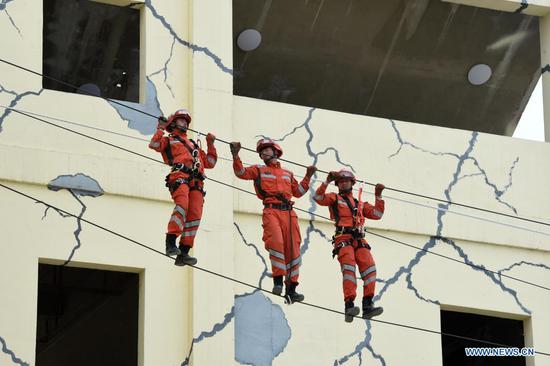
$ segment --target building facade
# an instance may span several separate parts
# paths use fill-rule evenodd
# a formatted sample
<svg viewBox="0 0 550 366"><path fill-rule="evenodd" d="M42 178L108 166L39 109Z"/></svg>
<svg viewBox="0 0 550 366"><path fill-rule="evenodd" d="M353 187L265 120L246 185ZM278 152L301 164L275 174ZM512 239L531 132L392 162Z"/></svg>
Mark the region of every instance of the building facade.
<svg viewBox="0 0 550 366"><path fill-rule="evenodd" d="M304 165L315 164L320 170L352 169L361 180L385 183L386 213L381 221L367 221L369 242L377 264L377 303L386 309L379 320L441 332L455 333L444 320L450 312L511 320L523 336L520 342L541 352L550 352L550 246L549 145L493 134L350 113L234 94L236 31L233 17L237 1L119 0L92 2L101 9L85 18L61 1L8 0L0 3L1 59L32 70L80 84L80 92L0 61L0 183L32 197L25 197L4 188L0 189L0 287L2 291L0 319L1 365L99 364L116 356L119 364L149 365L312 364L450 365L441 335L374 321L344 322L343 315L299 304L286 305L282 299L198 269L175 267L171 260L119 235L163 252L165 227L174 206L164 184L167 167L146 158L161 158L147 147L157 119L126 107L138 108L153 116L167 115L184 106L193 113L192 129L217 135L218 163L208 174L204 212L194 251L199 267L270 291L271 285L269 258L262 242L261 204L255 196L224 184L252 191L252 183L235 179L227 141L238 141L252 149L259 137L268 136L280 142L285 158ZM296 201L302 234L300 288L309 303L343 311L340 265L331 258L333 224L315 215L328 216L328 211L313 201L313 193L326 175L317 172L309 193ZM508 13L518 11L539 18L542 79L547 102L550 79L543 66L548 64L550 1L448 1L452 6L470 6ZM96 50L80 58L72 54L74 38ZM549 356L525 357L526 365L550 365ZM261 164L257 154L244 151L240 154L246 164ZM130 34L118 43L103 42L104 34ZM451 204L447 200L506 214L498 215ZM282 163L300 177L306 173L303 167ZM304 2L317 13L324 0ZM373 187L365 184L366 200L373 202ZM490 339L492 333L480 331L471 338ZM82 67L97 71L88 75L77 75ZM406 194L400 190L438 198L442 201ZM88 277L74 269L98 270ZM110 278L106 271L134 276ZM110 60L98 66L94 54ZM88 95L100 92L115 102ZM121 150L81 134L127 149Z"/></svg>

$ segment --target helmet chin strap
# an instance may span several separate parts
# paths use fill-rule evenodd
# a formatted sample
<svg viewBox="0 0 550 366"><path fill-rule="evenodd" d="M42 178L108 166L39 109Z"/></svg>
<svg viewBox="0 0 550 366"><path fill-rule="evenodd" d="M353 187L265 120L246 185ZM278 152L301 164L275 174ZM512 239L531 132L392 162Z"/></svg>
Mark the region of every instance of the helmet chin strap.
<svg viewBox="0 0 550 366"><path fill-rule="evenodd" d="M173 130L177 130L183 133L185 133L189 130L188 129L187 127L178 127L176 124L173 128Z"/></svg>
<svg viewBox="0 0 550 366"><path fill-rule="evenodd" d="M338 189L340 194L346 194L352 192L353 186L353 184L351 187L347 189L339 188Z"/></svg>
<svg viewBox="0 0 550 366"><path fill-rule="evenodd" d="M271 155L266 159L263 159L263 160L266 165L274 159L277 158L277 155L275 154Z"/></svg>

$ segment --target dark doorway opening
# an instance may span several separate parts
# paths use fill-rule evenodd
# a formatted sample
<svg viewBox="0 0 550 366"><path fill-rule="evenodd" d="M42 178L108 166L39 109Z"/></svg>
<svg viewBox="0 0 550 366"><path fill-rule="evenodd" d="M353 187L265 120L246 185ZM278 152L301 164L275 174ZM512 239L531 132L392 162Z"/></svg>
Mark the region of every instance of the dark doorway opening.
<svg viewBox="0 0 550 366"><path fill-rule="evenodd" d="M111 365L124 366L137 366L138 343L139 275L134 273L68 267L44 264L39 264L37 322L36 353L36 366L73 365L87 366L98 365L107 366Z"/></svg>
<svg viewBox="0 0 550 366"><path fill-rule="evenodd" d="M447 333L484 340L496 343L514 346L520 348L524 347L524 332L523 321L475 314L441 310L441 332ZM525 357L508 357L466 356L465 348L480 347L497 347L489 344L459 339L447 336L442 336L443 366L484 366L488 365L509 366L526 366Z"/></svg>

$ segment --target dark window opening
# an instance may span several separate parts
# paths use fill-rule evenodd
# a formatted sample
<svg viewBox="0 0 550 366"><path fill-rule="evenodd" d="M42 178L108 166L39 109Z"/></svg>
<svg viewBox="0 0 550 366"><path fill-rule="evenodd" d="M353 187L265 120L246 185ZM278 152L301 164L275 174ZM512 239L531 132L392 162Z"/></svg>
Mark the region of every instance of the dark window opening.
<svg viewBox="0 0 550 366"><path fill-rule="evenodd" d="M43 0L43 74L78 87L78 90L46 78L42 82L44 88L83 94L90 94L127 101L139 102L140 16L139 10L99 3L87 0Z"/></svg>
<svg viewBox="0 0 550 366"><path fill-rule="evenodd" d="M520 348L524 347L524 332L523 321L489 316L441 310L441 332L488 341ZM525 366L526 362L525 357L507 357L497 356L493 357L481 356L466 356L465 348L478 347L490 348L499 347L483 343L464 340L447 336L442 336L443 366L484 366L488 365L511 366Z"/></svg>
<svg viewBox="0 0 550 366"><path fill-rule="evenodd" d="M233 0L233 36L234 94L242 96L344 112L509 136L513 133L541 73L540 56L539 18L532 16L455 4L438 0L395 0L373 1L312 0L306 1L284 0Z"/></svg>
<svg viewBox="0 0 550 366"><path fill-rule="evenodd" d="M130 273L39 264L37 322L36 351L36 366L70 365L91 366L99 365L108 366L136 366L138 353L138 322L139 274Z"/></svg>

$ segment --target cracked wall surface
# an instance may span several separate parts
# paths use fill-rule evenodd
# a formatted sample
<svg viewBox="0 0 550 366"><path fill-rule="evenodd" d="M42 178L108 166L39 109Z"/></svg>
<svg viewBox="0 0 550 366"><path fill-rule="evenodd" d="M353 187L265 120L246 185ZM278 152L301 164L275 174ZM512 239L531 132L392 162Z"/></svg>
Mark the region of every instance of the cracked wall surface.
<svg viewBox="0 0 550 366"><path fill-rule="evenodd" d="M2 109L0 113L0 180L14 183L76 215L76 227L71 217L37 203L26 204L0 191L1 210L2 242L16 244L0 246L0 289L15 295L1 300L4 311L0 316L1 364L33 364L36 301L34 272L37 262L45 259L63 264L120 268L141 273L142 299L140 357L145 365L237 364L266 365L367 365L440 364L440 338L358 319L348 325L341 316L298 305L287 306L281 298L188 268L176 268L172 263L82 223L82 219L97 221L163 252L166 224L173 205L163 183L167 168ZM260 136L275 138L283 147L287 159L329 170L349 168L366 181L515 215L550 221L549 174L539 167L549 165L550 149L545 145L471 132L451 130L233 96L231 4L206 0L200 2L145 0L141 9L146 30L141 102L124 104L156 116L187 106L193 114L193 128L253 147ZM518 276L550 287L550 249L544 227L479 213L475 215L499 221L500 225L450 213L470 214L468 209L388 190L384 192L387 210L381 222L366 221L371 231L410 243L422 250L404 247L372 235L367 235L378 270L376 303L386 308L380 319L438 330L440 309L449 306L466 311L495 312L532 321L528 334L542 351L550 341L544 326L550 319L543 292L501 275ZM262 242L261 201L207 180L204 215L193 253L203 267L268 290L272 284L268 254ZM156 119L99 98L41 89L40 79L1 65L0 102L5 105L88 125L96 130L71 128L156 159L161 157L148 149L144 140L156 130ZM315 204L311 195L326 175L317 172L308 193L295 204L311 213L299 213L302 238L299 288L309 302L343 311L341 274L338 262L331 257L333 225L311 214L328 215L328 210ZM26 0L0 0L0 21L10 32L10 42L21 45L19 63L40 70L41 29L28 28L24 12L15 4ZM252 191L252 183L235 180L230 162L220 160L208 176ZM261 163L256 154L242 151L243 162ZM227 146L221 141L215 142L221 157L230 157ZM282 164L298 176L304 176L304 167ZM366 200L373 202L372 185L363 185ZM456 259L455 264L428 253L427 249ZM103 135L101 129L119 134ZM436 209L409 204L406 200ZM525 227L521 231L506 224ZM396 353L394 343L402 345Z"/></svg>
<svg viewBox="0 0 550 366"><path fill-rule="evenodd" d="M242 364L262 365L271 365L273 361L284 349L291 336L291 329L287 322L282 308L278 305L274 304L265 296L259 292L255 293L246 297L241 297L236 300L235 307L235 360Z"/></svg>
<svg viewBox="0 0 550 366"><path fill-rule="evenodd" d="M188 354L181 365L189 365L193 350L199 347L205 347L202 343L222 332L230 323L235 322L235 360L241 364L264 365L271 365L274 359L283 351L291 336L291 331L283 309L280 305L274 303L257 289L251 292L239 293L234 296L235 301L230 310L223 316L223 320L215 324L208 330L202 330L199 335L193 338ZM247 239L238 223L234 222L234 229L239 239L238 244L243 250L245 246L247 257L253 252L253 261L261 264L261 273L252 275L253 277L258 276L258 287L263 287L263 280L271 275L268 271L268 265L257 244Z"/></svg>
<svg viewBox="0 0 550 366"><path fill-rule="evenodd" d="M493 162L487 158L489 145L483 145L486 136L478 133L458 133L450 145L447 141L428 141L408 124L390 120L380 120L362 128L352 122L350 127L354 134L339 133L327 127L333 117L333 112L303 108L299 108L303 118L287 117L286 130L276 127L274 132L256 134L260 137L268 136L277 140L282 145L286 159L297 160L303 164L314 163L328 171L348 166L361 178L376 183L371 174L392 176L386 171L406 166L413 159L420 168L419 174L430 171L435 183L443 182L438 193L431 191L429 195L452 201L465 202L464 190L476 190L483 193L482 205L490 205L491 209L513 215L523 215L517 204L521 201L521 191L515 191L516 185L524 185L529 179L523 175L518 184L518 170L521 178L522 155L512 150L499 160L503 170L495 171ZM376 237L369 238L379 270L376 302L384 306L408 290L414 296L408 300L417 302L423 313L438 313L441 306L460 303L455 295L449 296L443 288L460 288L465 285L459 281L461 274L482 287L491 288L490 292L506 303L507 311L525 316L533 316L535 308L540 308L531 292L535 290L502 278L491 271L521 266L514 256L502 256L496 265L495 258L480 255L480 245L464 240L463 230L457 230L457 220L447 212L457 208L447 203L439 203L430 215L421 214L424 237L416 235L397 235L413 241L422 250L389 248L395 245ZM330 364L367 364L366 358L380 365L395 364L397 357L389 351L386 332L379 324L363 321L363 335L355 337L356 341L347 352L335 353ZM321 247L328 253L327 237L331 235L331 227L304 215L302 229L305 233L302 248L303 252L319 251ZM464 266L452 265L456 273L450 276L448 284L433 285L426 266L446 266L445 261L434 259L427 251L441 252L462 262ZM395 224L384 224L385 218L400 214L395 211L416 210L386 197L386 214L382 220L373 224L375 228L385 228L384 234L396 238L396 233L391 231ZM262 102L263 114L297 116L297 108L288 106L281 114L282 105L268 106ZM485 300L477 302L473 299L461 303L464 308L492 308L495 312L500 306ZM399 318L406 324L420 324L412 317L385 313L381 319ZM324 208L305 203L300 199L297 205L328 217ZM314 254L312 258L305 257L302 272L313 271L311 262L319 258ZM335 296L341 296L341 285L337 282L331 290ZM528 267L546 271L547 264L537 263ZM253 210L252 203L239 205L246 213ZM358 148L349 147L362 139L369 141ZM383 166L374 159L382 160L385 166L379 171L372 170L371 166ZM320 231L324 236L310 237L313 228ZM506 242L503 234L498 232L494 239ZM242 98L243 114L250 102ZM335 152L329 158L319 159L328 151ZM412 191L426 191L425 187L410 187ZM399 256L392 258L390 252L399 251ZM504 248L492 247L500 253L505 252ZM390 303L389 310L401 311ZM414 140L408 137L408 131L413 131ZM296 167L283 163L288 168L295 171ZM397 193L385 191L389 197ZM286 351L292 348L293 337ZM425 182L425 186L434 187L431 183ZM263 126L270 126L269 118ZM439 327L432 320L427 323ZM547 315L539 313L541 320ZM408 174L407 167L401 174ZM317 276L316 281L325 282ZM452 131L445 131L448 136ZM243 195L242 200L249 200Z"/></svg>
<svg viewBox="0 0 550 366"><path fill-rule="evenodd" d="M68 190L71 195L78 203L80 207L80 211L76 219L77 223L77 227L73 233L76 243L71 250L69 255L62 265L66 265L70 263L76 252L82 245L80 235L82 231L82 219L87 207L86 205L80 197L89 196L94 198L102 195L104 192L96 180L82 173L78 173L74 175L63 175L54 179L48 183L48 189L55 191L58 191L64 189ZM47 206L42 219L46 217L49 206ZM65 214L58 211L59 214L63 217L69 217Z"/></svg>
<svg viewBox="0 0 550 366"><path fill-rule="evenodd" d="M19 365L23 366L27 366L30 365L26 362L25 362L18 357L16 355L13 350L11 350L8 346L6 341L0 336L0 343L2 346L1 351L9 357L13 363Z"/></svg>
<svg viewBox="0 0 550 366"><path fill-rule="evenodd" d="M108 102L115 109L122 119L128 123L128 128L137 130L144 135L151 135L156 131L157 123L156 119L137 111L142 111L153 115L154 116L163 116L157 96L157 91L155 86L148 76L145 90L146 100L144 104L137 103L116 101L118 103ZM125 106L129 106L135 109L130 109Z"/></svg>

